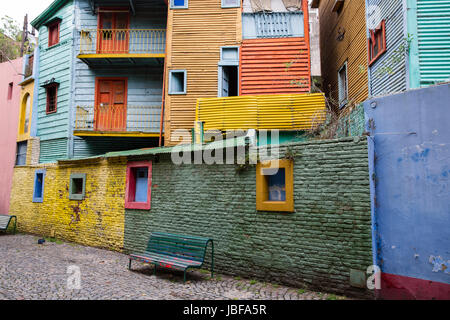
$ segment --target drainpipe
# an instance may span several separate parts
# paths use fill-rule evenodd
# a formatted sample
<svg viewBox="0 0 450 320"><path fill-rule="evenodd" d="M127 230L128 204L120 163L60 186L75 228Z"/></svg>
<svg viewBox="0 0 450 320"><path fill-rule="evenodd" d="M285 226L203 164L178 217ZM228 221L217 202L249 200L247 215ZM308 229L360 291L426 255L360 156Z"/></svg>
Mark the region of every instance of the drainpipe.
<svg viewBox="0 0 450 320"><path fill-rule="evenodd" d="M163 146L162 145L163 124L164 115L165 107L165 95L166 79L166 75L167 55L166 57L167 51L167 47L168 43L167 40L168 36L167 27L168 21L166 21L166 34L165 55L164 59L163 76L162 97L161 113L160 120L160 126L159 143L159 147ZM169 5L167 9L168 11L170 10ZM169 12L167 12L167 17L169 16Z"/></svg>

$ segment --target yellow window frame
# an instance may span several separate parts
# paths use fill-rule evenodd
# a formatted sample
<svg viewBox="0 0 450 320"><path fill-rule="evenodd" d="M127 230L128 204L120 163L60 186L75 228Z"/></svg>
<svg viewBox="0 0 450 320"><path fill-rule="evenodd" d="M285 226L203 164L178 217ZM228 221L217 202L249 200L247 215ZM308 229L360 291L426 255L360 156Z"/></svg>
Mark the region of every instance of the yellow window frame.
<svg viewBox="0 0 450 320"><path fill-rule="evenodd" d="M289 212L294 212L293 171L293 160L282 159L280 160L271 160L258 163L256 167L256 207L257 211L266 211ZM286 197L286 201L268 201L268 181L264 174L264 169L270 169L276 168L281 169L285 168L285 177Z"/></svg>

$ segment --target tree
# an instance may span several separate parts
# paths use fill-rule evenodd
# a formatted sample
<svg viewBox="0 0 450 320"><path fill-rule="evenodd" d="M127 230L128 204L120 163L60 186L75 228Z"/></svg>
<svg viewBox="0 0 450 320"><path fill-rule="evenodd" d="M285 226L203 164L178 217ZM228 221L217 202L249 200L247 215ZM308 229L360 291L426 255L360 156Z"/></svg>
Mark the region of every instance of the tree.
<svg viewBox="0 0 450 320"><path fill-rule="evenodd" d="M17 58L20 56L20 52L22 37L22 30L17 22L12 18L6 15L0 18L0 62L6 61L7 59L12 60ZM28 41L25 41L25 48L24 52L27 53L31 52L33 48L30 45Z"/></svg>

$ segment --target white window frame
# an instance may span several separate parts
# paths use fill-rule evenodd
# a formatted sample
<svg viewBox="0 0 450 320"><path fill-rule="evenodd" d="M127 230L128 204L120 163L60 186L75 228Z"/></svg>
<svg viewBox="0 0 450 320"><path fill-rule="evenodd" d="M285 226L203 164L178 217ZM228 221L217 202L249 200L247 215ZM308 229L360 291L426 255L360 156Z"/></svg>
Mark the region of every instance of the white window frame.
<svg viewBox="0 0 450 320"><path fill-rule="evenodd" d="M187 71L184 69L179 69L177 70L169 70L169 90L168 94L171 95L182 95L187 93ZM182 92L173 92L172 75L174 73L184 73L184 77L183 90Z"/></svg>
<svg viewBox="0 0 450 320"><path fill-rule="evenodd" d="M338 71L338 92L339 108L343 108L348 102L348 62L346 61ZM345 98L341 98L341 88L342 86L341 79L340 75L344 68L345 68L345 82L346 80L345 87Z"/></svg>
<svg viewBox="0 0 450 320"><path fill-rule="evenodd" d="M225 0L221 0L221 7L224 8L240 8L241 6L241 0L234 0L235 2L235 4L233 4L229 5L225 4Z"/></svg>
<svg viewBox="0 0 450 320"><path fill-rule="evenodd" d="M188 9L188 0L184 0L185 2L184 6L175 6L174 4L174 0L170 0L170 8L173 9Z"/></svg>

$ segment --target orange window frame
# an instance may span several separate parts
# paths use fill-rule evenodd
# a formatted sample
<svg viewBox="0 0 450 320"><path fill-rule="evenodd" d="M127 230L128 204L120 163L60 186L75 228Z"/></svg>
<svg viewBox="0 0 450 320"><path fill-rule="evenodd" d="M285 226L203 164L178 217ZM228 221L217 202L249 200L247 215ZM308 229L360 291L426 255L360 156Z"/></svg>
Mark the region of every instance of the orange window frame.
<svg viewBox="0 0 450 320"><path fill-rule="evenodd" d="M293 160L281 159L283 160L271 160L258 163L256 167L256 207L257 211L266 211L289 212L294 212L294 208L293 165ZM270 169L276 168L285 169L285 187L286 197L285 201L268 201L268 195L269 188L267 179L264 173L264 169Z"/></svg>
<svg viewBox="0 0 450 320"><path fill-rule="evenodd" d="M370 30L370 36L368 40L368 52L369 66L373 64L380 56L386 52L386 31L385 20L382 20L378 27L373 30ZM374 54L374 49L377 43L378 45L378 52L375 56Z"/></svg>

